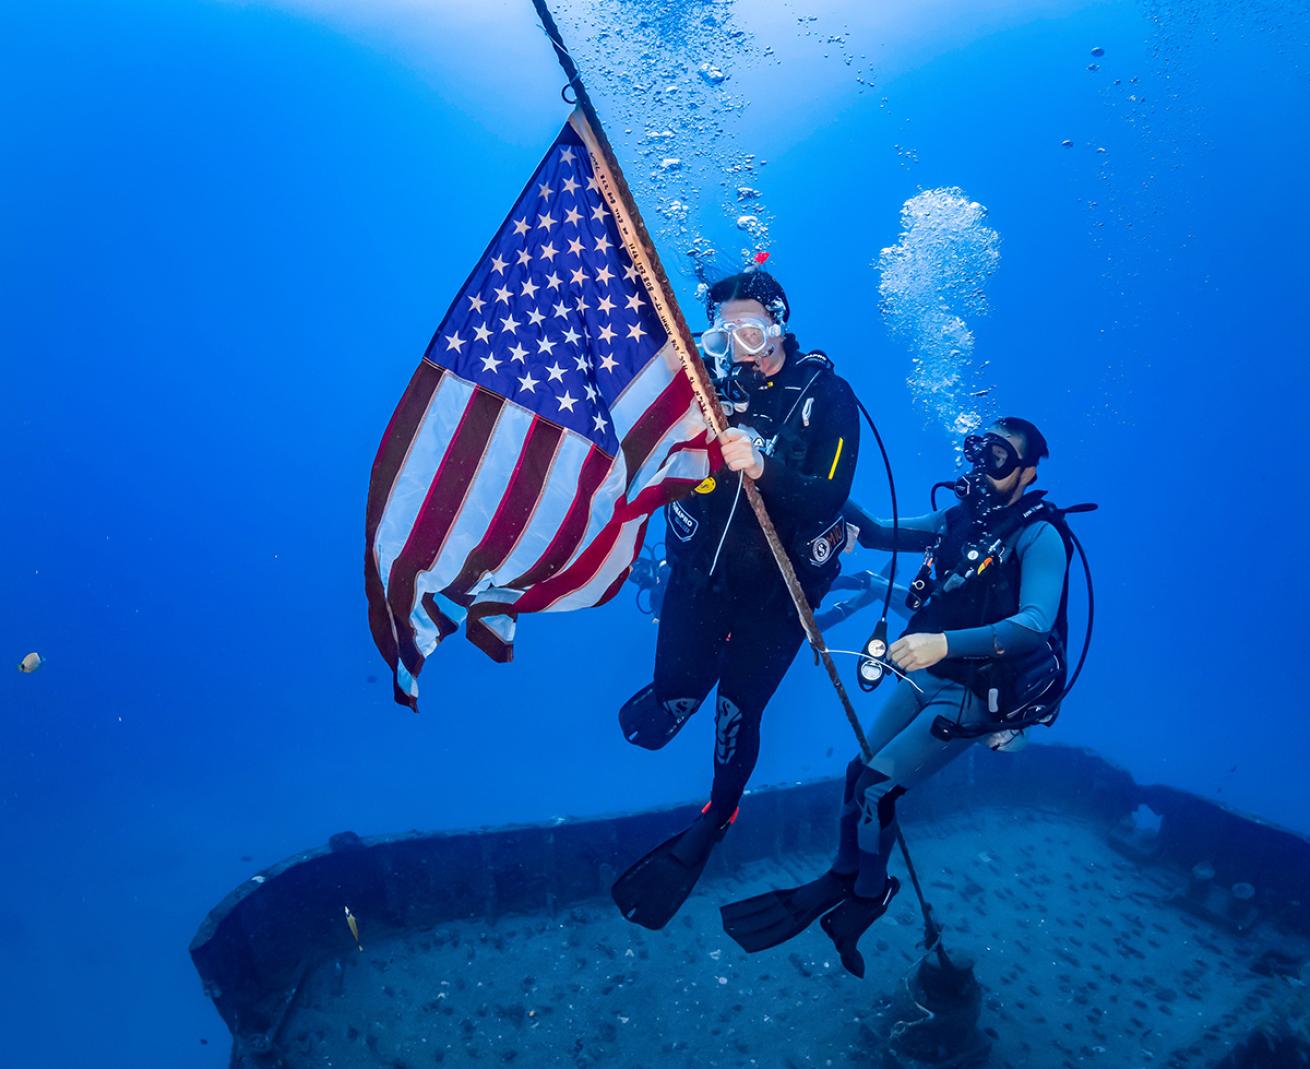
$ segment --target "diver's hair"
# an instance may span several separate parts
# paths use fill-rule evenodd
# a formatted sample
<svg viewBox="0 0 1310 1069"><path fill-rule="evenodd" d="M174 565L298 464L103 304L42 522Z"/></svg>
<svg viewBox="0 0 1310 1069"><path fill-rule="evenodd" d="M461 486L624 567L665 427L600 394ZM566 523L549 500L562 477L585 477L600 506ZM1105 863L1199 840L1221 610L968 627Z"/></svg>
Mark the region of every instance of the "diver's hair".
<svg viewBox="0 0 1310 1069"><path fill-rule="evenodd" d="M755 300L765 308L778 323L785 326L790 317L790 307L783 288L773 276L759 269L724 277L710 286L706 299L707 313L712 320L718 306L731 300Z"/></svg>
<svg viewBox="0 0 1310 1069"><path fill-rule="evenodd" d="M992 426L1022 439L1023 447L1021 460L1024 466L1036 466L1040 461L1050 455L1048 444L1043 434L1032 422L1019 417L1005 416L992 421Z"/></svg>

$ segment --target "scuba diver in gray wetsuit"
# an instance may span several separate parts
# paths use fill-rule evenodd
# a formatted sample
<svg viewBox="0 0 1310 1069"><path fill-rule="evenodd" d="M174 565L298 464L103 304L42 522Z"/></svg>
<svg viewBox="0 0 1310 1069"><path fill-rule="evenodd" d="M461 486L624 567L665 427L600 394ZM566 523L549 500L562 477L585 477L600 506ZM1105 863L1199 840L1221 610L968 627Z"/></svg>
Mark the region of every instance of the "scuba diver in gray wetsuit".
<svg viewBox="0 0 1310 1069"><path fill-rule="evenodd" d="M848 505L847 516L868 548L925 550L924 565L909 590L912 613L904 633L890 648L890 659L905 674L867 733L873 759L855 758L847 768L836 857L830 870L807 885L768 893L722 907L724 930L750 953L790 940L818 917L848 970L860 977L865 973L857 939L887 909L900 884L886 872L889 855L897 837L896 800L964 752L976 738L987 738L995 749L1014 742L1019 733L1006 724L1050 723L1067 688L1065 663L1067 579L1072 538L1060 510L1043 501L1045 491L1031 491L1039 461L1050 454L1044 438L1032 422L1008 416L995 422L985 436L970 436L964 451L975 467L953 485L961 503L922 517L884 525Z"/></svg>

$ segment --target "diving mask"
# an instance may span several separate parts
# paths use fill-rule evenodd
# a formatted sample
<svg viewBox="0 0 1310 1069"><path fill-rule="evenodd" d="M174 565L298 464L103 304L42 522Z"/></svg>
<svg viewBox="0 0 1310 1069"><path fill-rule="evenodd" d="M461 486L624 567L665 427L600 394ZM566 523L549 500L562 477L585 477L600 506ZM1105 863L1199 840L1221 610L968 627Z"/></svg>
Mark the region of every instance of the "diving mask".
<svg viewBox="0 0 1310 1069"><path fill-rule="evenodd" d="M1000 480L1005 478L1022 466L1023 462L1014 446L1008 439L993 433L982 435L969 435L964 441L963 454L976 470L994 479Z"/></svg>
<svg viewBox="0 0 1310 1069"><path fill-rule="evenodd" d="M764 317L745 316L733 321L717 320L701 334L701 345L706 354L717 360L722 360L728 357L734 348L748 355L757 355L767 347L770 340L782 336L782 326Z"/></svg>

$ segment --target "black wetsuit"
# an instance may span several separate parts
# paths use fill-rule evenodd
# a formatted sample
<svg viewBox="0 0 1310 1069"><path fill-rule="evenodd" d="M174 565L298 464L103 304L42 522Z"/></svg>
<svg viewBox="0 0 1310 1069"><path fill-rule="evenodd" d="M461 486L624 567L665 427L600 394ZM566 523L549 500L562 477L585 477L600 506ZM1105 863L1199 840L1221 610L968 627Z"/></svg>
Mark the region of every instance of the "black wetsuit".
<svg viewBox="0 0 1310 1069"><path fill-rule="evenodd" d="M717 683L716 732L711 808L724 818L736 808L758 758L762 714L805 637L796 612L736 473L723 468L700 486L697 493L668 506L666 543L671 572L660 621L653 684L634 697L620 714L631 742L656 749L671 739ZM841 509L849 493L858 455L859 415L852 390L822 355L791 354L780 371L752 394L748 410L730 421L755 432L765 458L758 488L812 606L818 605L840 569L839 558L847 536ZM646 727L629 730L639 720Z"/></svg>

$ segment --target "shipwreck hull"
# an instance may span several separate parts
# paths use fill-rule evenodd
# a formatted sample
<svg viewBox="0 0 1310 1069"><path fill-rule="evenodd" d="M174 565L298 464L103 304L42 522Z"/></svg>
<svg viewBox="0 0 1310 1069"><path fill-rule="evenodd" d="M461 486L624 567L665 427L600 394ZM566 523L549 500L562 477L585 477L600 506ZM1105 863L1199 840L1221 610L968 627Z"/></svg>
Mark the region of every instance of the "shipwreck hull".
<svg viewBox="0 0 1310 1069"><path fill-rule="evenodd" d="M284 1026L307 974L341 953L346 906L366 921L365 938L370 941L451 921L516 914L555 915L579 902L605 896L616 873L633 858L635 845L656 842L686 824L688 806L624 816L432 834L415 833L362 839L346 831L321 848L295 855L241 883L209 913L191 943L190 953L202 983L233 1036L233 1065L244 1067L283 1065ZM916 829L978 807L1038 808L1090 821L1134 860L1170 867L1179 875L1180 903L1238 929L1262 920L1305 935L1310 926L1301 898L1310 886L1310 840L1169 787L1138 785L1127 773L1084 749L1037 745L1004 756L977 748L903 800L900 811L912 850ZM755 791L743 802L743 816L712 859L706 877L761 859L829 850L841 788L837 779ZM1159 816L1159 828L1134 826L1129 817L1143 805ZM1256 890L1256 898L1233 900L1226 889L1245 884Z"/></svg>

